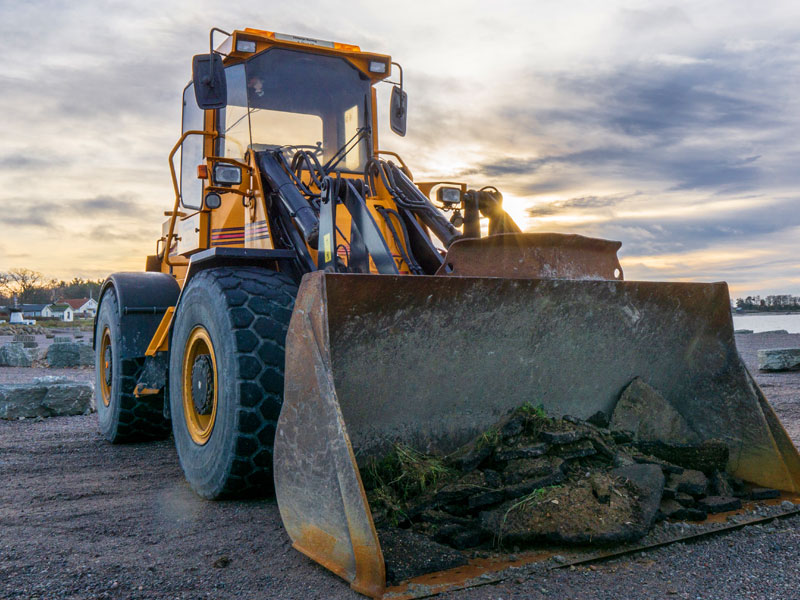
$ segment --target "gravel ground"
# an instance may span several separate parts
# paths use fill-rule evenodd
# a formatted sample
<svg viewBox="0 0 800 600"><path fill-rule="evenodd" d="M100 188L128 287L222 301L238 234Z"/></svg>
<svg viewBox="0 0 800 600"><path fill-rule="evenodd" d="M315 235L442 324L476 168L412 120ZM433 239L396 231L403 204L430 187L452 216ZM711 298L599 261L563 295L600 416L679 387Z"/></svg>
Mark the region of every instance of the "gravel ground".
<svg viewBox="0 0 800 600"><path fill-rule="evenodd" d="M97 433L94 415L34 421L0 422L0 598L142 599L237 598L324 599L339 600L359 598L343 582L290 548L274 501L207 502L194 495L185 483L171 442L118 446L107 445ZM501 600L532 598L584 599L697 598L800 598L800 518L792 517L775 522L585 567L548 570L553 561L520 569L513 578L498 584L442 595L440 599ZM800 373L760 374L754 362L757 348L800 346L800 335L737 335L740 352L796 443L800 442ZM90 369L0 369L0 380L64 373L74 378L92 378Z"/></svg>

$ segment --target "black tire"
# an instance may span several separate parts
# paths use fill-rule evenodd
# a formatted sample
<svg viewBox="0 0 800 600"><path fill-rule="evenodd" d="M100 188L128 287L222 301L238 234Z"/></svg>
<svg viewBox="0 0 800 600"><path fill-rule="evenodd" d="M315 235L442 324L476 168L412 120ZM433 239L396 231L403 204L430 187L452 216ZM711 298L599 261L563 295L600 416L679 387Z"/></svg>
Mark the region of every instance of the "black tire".
<svg viewBox="0 0 800 600"><path fill-rule="evenodd" d="M171 412L176 449L187 480L199 495L211 499L227 497L258 496L273 494L272 456L275 428L283 397L285 338L297 291L297 285L286 275L255 267L209 269L198 274L187 284L177 308L172 334L169 376ZM196 405L194 371L187 368L184 374L184 357L188 354L187 363L194 360L193 347L199 334L212 349L206 355L213 356L217 380L215 391L199 393ZM209 419L211 425L197 426L197 418ZM211 390L211 383L199 383L198 389ZM191 391L184 404L183 392L186 385ZM215 410L209 408L215 396ZM198 442L201 433L207 437Z"/></svg>
<svg viewBox="0 0 800 600"><path fill-rule="evenodd" d="M117 358L122 355L120 339L134 332L124 331L121 323L117 297L112 287L103 295L97 316L95 366L96 376L95 385L98 422L101 433L110 443L124 443L165 439L170 433L169 421L163 415L163 393L137 398L133 393L144 362L144 358ZM105 359L110 361L110 368L106 370ZM108 338L104 345L104 338L107 334Z"/></svg>

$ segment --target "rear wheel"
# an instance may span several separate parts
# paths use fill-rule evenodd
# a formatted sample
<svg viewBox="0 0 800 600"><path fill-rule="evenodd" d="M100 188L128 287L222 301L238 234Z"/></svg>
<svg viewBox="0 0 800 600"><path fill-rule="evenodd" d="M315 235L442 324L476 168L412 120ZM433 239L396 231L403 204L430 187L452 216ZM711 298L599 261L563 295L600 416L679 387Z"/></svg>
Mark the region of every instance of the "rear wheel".
<svg viewBox="0 0 800 600"><path fill-rule="evenodd" d="M259 268L243 267L213 269L201 272L188 283L176 312L171 344L169 378L171 411L176 448L187 480L200 495L207 498L268 494L272 492L272 446L283 394L284 348L286 334L297 290L293 281L285 275Z"/></svg>
<svg viewBox="0 0 800 600"><path fill-rule="evenodd" d="M123 357L121 339L135 332L125 330L120 318L116 291L112 287L103 296L97 317L96 330L96 352L95 357L96 377L95 384L98 421L101 432L109 442L118 443L163 439L169 435L169 423L163 416L163 394L153 395L137 398L133 392L144 363L144 357Z"/></svg>

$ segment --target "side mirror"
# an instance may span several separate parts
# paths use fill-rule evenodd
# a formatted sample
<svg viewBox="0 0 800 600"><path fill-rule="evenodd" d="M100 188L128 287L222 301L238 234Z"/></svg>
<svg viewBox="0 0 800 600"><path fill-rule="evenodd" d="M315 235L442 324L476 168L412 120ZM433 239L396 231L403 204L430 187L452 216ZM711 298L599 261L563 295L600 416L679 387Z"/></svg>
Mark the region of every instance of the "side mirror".
<svg viewBox="0 0 800 600"><path fill-rule="evenodd" d="M393 132L401 136L405 136L406 132L407 104L407 93L398 86L394 86L392 90L390 106L390 126Z"/></svg>
<svg viewBox="0 0 800 600"><path fill-rule="evenodd" d="M198 107L204 110L224 108L227 103L227 92L226 77L221 55L214 53L193 56L192 75L196 100Z"/></svg>

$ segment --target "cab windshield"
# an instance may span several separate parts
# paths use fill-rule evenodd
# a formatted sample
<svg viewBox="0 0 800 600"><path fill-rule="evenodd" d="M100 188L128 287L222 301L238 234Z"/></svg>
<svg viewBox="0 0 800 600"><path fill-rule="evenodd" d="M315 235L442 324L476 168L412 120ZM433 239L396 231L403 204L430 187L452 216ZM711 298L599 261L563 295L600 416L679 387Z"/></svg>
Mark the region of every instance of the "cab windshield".
<svg viewBox="0 0 800 600"><path fill-rule="evenodd" d="M227 157L242 158L247 148L258 150L284 148L290 152L297 148L314 151L322 163L329 161L346 145L352 148L338 164L338 168L350 171L363 171L367 159L370 140L368 128L371 93L369 79L344 59L281 49L271 49L256 56L244 63L227 68L228 106L220 112L219 130L222 134L220 154Z"/></svg>

